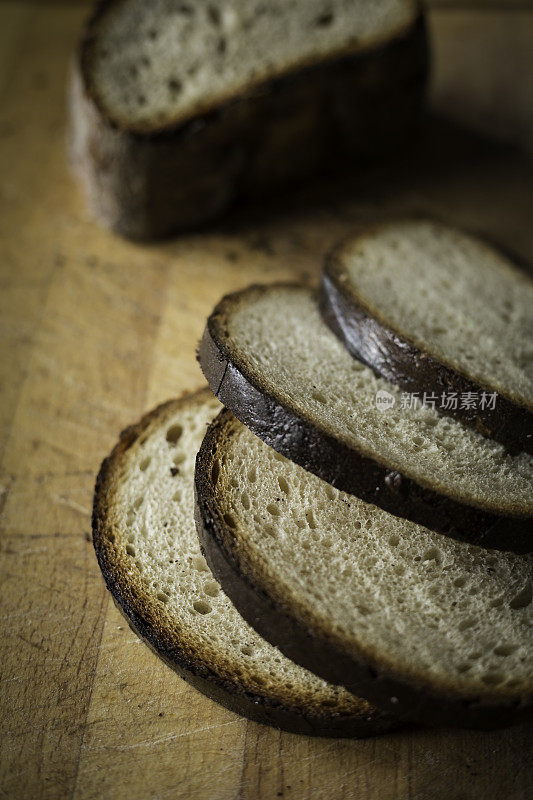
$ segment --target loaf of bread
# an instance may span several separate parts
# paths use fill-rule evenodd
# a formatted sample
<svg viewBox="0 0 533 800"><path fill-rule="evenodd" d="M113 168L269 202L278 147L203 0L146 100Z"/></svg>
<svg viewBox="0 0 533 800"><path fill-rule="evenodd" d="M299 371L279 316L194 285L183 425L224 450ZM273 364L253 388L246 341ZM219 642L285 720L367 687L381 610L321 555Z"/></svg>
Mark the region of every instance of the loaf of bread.
<svg viewBox="0 0 533 800"><path fill-rule="evenodd" d="M105 0L98 5L85 30L75 62L71 96L71 146L73 165L83 182L92 212L106 225L133 239L156 237L203 224L219 215L238 197L260 197L326 168L334 161L375 156L397 147L413 128L421 109L427 68L426 40L423 19L416 0L296 0L264 3L259 0L196 0L192 3L181 0Z"/></svg>

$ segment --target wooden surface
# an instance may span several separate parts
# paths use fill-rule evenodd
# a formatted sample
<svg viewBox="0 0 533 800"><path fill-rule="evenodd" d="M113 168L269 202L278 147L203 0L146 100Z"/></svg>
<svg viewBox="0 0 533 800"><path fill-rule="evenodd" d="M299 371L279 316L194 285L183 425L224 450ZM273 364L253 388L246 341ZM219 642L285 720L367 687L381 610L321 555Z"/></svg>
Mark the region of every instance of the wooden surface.
<svg viewBox="0 0 533 800"><path fill-rule="evenodd" d="M7 798L159 798L254 799L275 797L365 800L486 800L490 798L521 800L532 796L531 731L521 728L495 733L448 731L405 732L361 742L316 740L282 733L243 720L203 698L159 662L124 625L103 586L90 543L90 510L95 472L121 429L157 402L202 382L193 352L208 311L221 294L256 280L317 277L323 252L353 226L391 212L430 213L486 233L533 261L531 169L518 152L490 145L438 119L400 162L339 183L305 190L272 208L239 212L210 232L152 246L134 246L100 230L90 221L64 161L65 86L70 50L87 7L84 3L0 3L0 236L0 362L1 686L0 793ZM440 57L436 86L453 84L443 54L454 52L452 11L439 10L432 19ZM533 41L532 23L521 10L521 43ZM482 42L482 18L476 32Z"/></svg>

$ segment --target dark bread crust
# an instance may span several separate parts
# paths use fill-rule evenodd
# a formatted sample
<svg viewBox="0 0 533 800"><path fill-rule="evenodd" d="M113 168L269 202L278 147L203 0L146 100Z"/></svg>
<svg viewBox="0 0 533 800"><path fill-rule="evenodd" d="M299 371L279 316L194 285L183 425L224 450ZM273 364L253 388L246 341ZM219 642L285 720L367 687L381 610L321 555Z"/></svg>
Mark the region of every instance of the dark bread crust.
<svg viewBox="0 0 533 800"><path fill-rule="evenodd" d="M421 350L403 331L392 327L388 320L383 319L378 309L372 308L359 297L354 287L347 281L343 281L345 243L327 256L322 278L319 305L324 320L343 343L351 354L370 367L378 374L409 392L446 393L482 392L493 393L494 387L477 382L456 368L441 362L428 350ZM503 444L510 453L515 454L523 451L533 455L533 412L498 392L494 409L471 408L441 409L442 413L459 419L485 436Z"/></svg>
<svg viewBox="0 0 533 800"><path fill-rule="evenodd" d="M153 422L178 409L180 405L193 403L205 396L209 391L205 389L197 393L164 403L142 418L140 422L124 430L114 450L103 462L96 481L92 521L94 547L100 568L115 603L132 629L157 655L182 678L211 699L231 710L257 722L271 725L291 732L314 736L345 737L365 737L382 733L398 726L398 720L375 709L369 711L366 704L361 704L360 713L341 713L335 710L326 710L310 703L304 708L296 701L293 706L282 702L266 689L264 694L244 690L237 683L223 677L201 660L176 629L170 628L159 613L156 603L131 576L127 565L113 544L113 523L110 517L111 490L124 453L141 438Z"/></svg>
<svg viewBox="0 0 533 800"><path fill-rule="evenodd" d="M533 697L486 691L485 696L465 696L464 691L432 683L429 677L422 683L412 675L402 674L372 651L372 643L358 643L357 650L344 648L336 635L324 627L311 626L298 618L298 614L283 597L283 592L268 592L257 573L235 543L235 537L223 518L223 511L217 506L212 464L222 456L235 428L235 421L229 411L223 410L209 427L197 457L195 479L196 501L196 524L203 553L211 570L240 613L260 635L278 647L286 656L329 681L342 684L350 691L356 691L387 712L397 714L399 718L427 725L444 725L487 729L503 727L533 718Z"/></svg>
<svg viewBox="0 0 533 800"><path fill-rule="evenodd" d="M127 237L144 240L203 225L223 213L237 199L262 198L287 183L299 181L331 167L330 160L364 159L390 150L409 134L418 120L423 104L427 73L427 42L424 19L421 12L408 30L401 30L387 41L376 41L371 51L346 50L321 61L298 65L256 84L252 81L240 97L222 97L217 107L192 109L188 116L158 128L155 124L147 130L124 127L103 109L90 78L92 46L108 10L117 0L102 0L88 23L75 59L71 96L71 150L75 169L85 183L92 210L103 223Z"/></svg>
<svg viewBox="0 0 533 800"><path fill-rule="evenodd" d="M321 426L319 420L308 419L295 407L270 392L232 350L225 331L225 321L234 306L255 293L272 290L272 286L252 286L247 289L223 298L209 318L198 352L200 366L213 392L232 413L266 443L288 458L341 490L351 493L394 514L456 539L484 547L524 553L532 552L532 521L518 516L500 516L467 504L421 485L412 479L389 468L384 464L336 439Z"/></svg>

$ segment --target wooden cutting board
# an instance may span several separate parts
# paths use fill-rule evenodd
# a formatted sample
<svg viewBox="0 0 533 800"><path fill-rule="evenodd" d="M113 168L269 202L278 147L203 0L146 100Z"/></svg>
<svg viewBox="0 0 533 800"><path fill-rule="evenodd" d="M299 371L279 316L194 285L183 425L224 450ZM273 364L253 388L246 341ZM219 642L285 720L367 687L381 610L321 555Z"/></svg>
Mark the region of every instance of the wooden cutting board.
<svg viewBox="0 0 533 800"><path fill-rule="evenodd" d="M324 251L355 226L391 213L429 213L488 234L533 260L531 168L512 150L493 147L437 119L398 163L299 193L269 208L240 210L213 231L151 246L130 244L100 229L88 217L65 163L65 87L70 51L88 4L84 3L5 2L0 7L0 172L2 176L0 288L0 384L1 664L0 788L6 798L67 798L252 800L275 797L365 800L488 799L524 800L532 795L531 730L517 728L502 732L406 731L368 741L312 740L248 723L196 693L154 657L125 626L103 586L90 543L90 510L95 472L121 430L152 405L203 382L193 354L207 313L221 294L253 282L289 278L316 281ZM442 10L434 18L436 32L455 29L452 17Z"/></svg>

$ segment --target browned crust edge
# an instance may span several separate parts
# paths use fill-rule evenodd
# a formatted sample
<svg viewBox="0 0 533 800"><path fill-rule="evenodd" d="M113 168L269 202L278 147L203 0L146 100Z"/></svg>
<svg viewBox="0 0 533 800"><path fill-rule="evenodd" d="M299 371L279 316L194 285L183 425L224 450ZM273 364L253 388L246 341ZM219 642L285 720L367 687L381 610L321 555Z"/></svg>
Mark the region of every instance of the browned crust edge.
<svg viewBox="0 0 533 800"><path fill-rule="evenodd" d="M357 235L333 250L327 257L322 277L319 304L323 318L351 354L373 369L375 373L411 392L435 393L438 397L443 392L491 392L495 391L493 387L476 382L457 369L443 363L432 354L419 348L409 337L386 321L357 295L356 289L342 280L345 248L355 240ZM512 398L497 392L495 409L472 409L442 410L443 413L458 419L486 437L501 442L512 455L523 451L533 454L533 415L530 410L514 402Z"/></svg>
<svg viewBox="0 0 533 800"><path fill-rule="evenodd" d="M211 570L239 612L258 633L277 647L289 658L331 682L343 685L350 691L356 691L387 712L396 714L399 718L427 725L443 725L487 729L504 727L533 718L533 698L513 697L502 700L501 694L466 697L429 684L418 684L407 676L395 673L390 666L382 664L360 645L356 655L343 651L325 629L306 627L287 606L283 606L261 585L249 566L232 546L232 534L216 506L212 472L213 461L231 432L232 416L224 409L210 425L197 457L195 477L196 505L196 523L202 549Z"/></svg>
<svg viewBox="0 0 533 800"><path fill-rule="evenodd" d="M277 287L296 288L293 284L275 284L268 286L252 286L222 299L209 318L198 351L198 360L212 391L231 412L265 442L283 455L341 490L352 494L391 513L458 540L489 548L525 553L532 551L532 520L518 516L500 516L453 499L423 486L333 437L315 421L308 419L295 407L271 393L233 353L225 335L225 316L233 304L245 301L248 295Z"/></svg>
<svg viewBox="0 0 533 800"><path fill-rule="evenodd" d="M92 519L93 543L97 559L107 587L116 605L134 632L158 656L181 677L206 696L232 711L259 723L271 725L290 732L313 736L342 737L366 737L379 734L397 727L399 723L396 719L377 710L370 714L353 715L334 712L326 716L311 709L298 706L290 707L277 700L274 695L261 695L254 692L243 692L236 684L224 679L186 652L177 634L163 627L154 604L148 596L142 596L130 583L110 540L111 527L108 518L109 488L111 478L123 454L136 442L155 420L167 411L196 400L209 391L205 389L164 403L147 414L136 424L125 429L111 454L103 461L96 481Z"/></svg>

